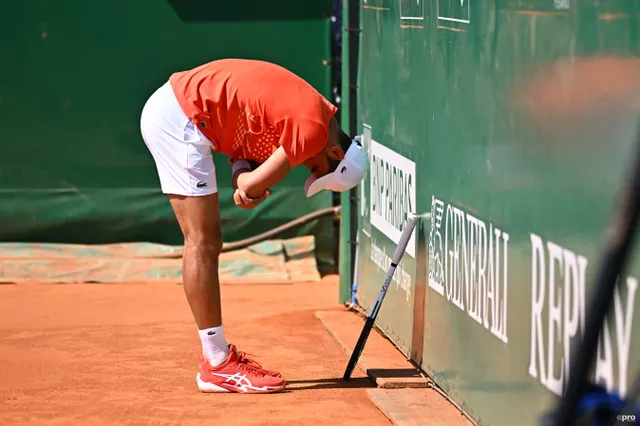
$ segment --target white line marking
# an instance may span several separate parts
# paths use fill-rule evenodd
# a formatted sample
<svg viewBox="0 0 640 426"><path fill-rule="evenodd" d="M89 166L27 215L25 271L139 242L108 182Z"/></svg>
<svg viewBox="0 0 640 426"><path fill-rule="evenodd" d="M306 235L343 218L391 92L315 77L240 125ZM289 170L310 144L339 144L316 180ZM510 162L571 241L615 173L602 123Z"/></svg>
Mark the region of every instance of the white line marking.
<svg viewBox="0 0 640 426"><path fill-rule="evenodd" d="M436 11L437 19L439 20L457 22L461 23L470 24L470 0L467 1L467 6L466 6L468 18L466 20L453 18L441 17L439 14L439 6L440 0L436 0ZM461 5L463 5L463 2L461 2Z"/></svg>
<svg viewBox="0 0 640 426"><path fill-rule="evenodd" d="M438 18L439 20L450 21L456 22L469 24L470 22L469 20L465 20L453 18L439 17Z"/></svg>
<svg viewBox="0 0 640 426"><path fill-rule="evenodd" d="M424 17L402 17L401 15L400 19L405 20L424 20Z"/></svg>
<svg viewBox="0 0 640 426"><path fill-rule="evenodd" d="M371 235L367 230L363 228L362 231L362 232L370 238L371 236Z"/></svg>

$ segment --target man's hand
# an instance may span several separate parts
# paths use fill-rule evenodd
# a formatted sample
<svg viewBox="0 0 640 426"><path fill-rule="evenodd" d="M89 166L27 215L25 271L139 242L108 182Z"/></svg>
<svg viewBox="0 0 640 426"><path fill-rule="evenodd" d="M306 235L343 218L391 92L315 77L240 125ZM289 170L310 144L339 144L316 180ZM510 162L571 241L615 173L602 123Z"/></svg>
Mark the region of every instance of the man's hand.
<svg viewBox="0 0 640 426"><path fill-rule="evenodd" d="M234 189L234 201L237 206L242 208L249 209L253 208L262 203L271 193L270 188L281 180L288 172L291 168L289 161L283 148L280 147L263 163L257 166L256 170L251 170L251 166L247 160L239 160L234 163L234 172L232 180L232 184Z"/></svg>
<svg viewBox="0 0 640 426"><path fill-rule="evenodd" d="M245 171L239 170L236 179L236 186L239 190L244 191L247 196L259 198L284 178L291 168L286 154L283 148L279 147L267 160L252 171Z"/></svg>
<svg viewBox="0 0 640 426"><path fill-rule="evenodd" d="M267 197L271 195L271 191L267 190L262 196L253 199L247 196L245 192L239 189L236 189L233 196L236 206L246 209L251 209L257 206L263 202Z"/></svg>
<svg viewBox="0 0 640 426"><path fill-rule="evenodd" d="M251 172L252 168L247 160L240 160L240 162L234 162L234 171L232 179L232 185L235 191L233 196L234 202L237 206L246 209L252 209L260 204L271 194L271 190L266 190L261 196L254 198L249 197L244 190L238 189L238 177L243 174Z"/></svg>

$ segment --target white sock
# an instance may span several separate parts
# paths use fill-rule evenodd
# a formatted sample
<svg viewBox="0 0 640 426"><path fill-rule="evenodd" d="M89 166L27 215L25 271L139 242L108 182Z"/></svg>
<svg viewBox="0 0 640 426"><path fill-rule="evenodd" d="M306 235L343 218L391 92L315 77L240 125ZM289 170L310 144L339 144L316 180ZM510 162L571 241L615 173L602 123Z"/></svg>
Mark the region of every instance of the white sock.
<svg viewBox="0 0 640 426"><path fill-rule="evenodd" d="M228 345L224 335L224 329L222 325L218 327L214 327L202 330L199 330L199 334L202 344L203 354L212 366L217 366L223 363L230 353Z"/></svg>

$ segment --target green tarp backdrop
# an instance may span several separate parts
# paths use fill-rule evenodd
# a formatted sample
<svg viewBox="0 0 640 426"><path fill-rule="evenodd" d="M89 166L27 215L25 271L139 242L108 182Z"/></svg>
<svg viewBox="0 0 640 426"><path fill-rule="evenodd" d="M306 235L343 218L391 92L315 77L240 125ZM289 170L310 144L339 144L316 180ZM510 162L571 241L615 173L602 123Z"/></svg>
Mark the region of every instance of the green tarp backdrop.
<svg viewBox="0 0 640 426"><path fill-rule="evenodd" d="M417 229L393 280L377 321L404 352L416 361L482 426L532 426L562 391L570 368L571 349L584 327L584 315L604 236L640 118L640 2L623 0L369 0L362 2L358 94L358 129L370 154L371 168L360 190L358 273L358 303L370 310L380 288L408 212L432 213ZM636 251L634 262L622 279L622 287L602 337L593 379L625 395L640 367L640 327L637 308L640 265Z"/></svg>
<svg viewBox="0 0 640 426"><path fill-rule="evenodd" d="M315 2L313 9L300 7L304 2L290 0L270 9L268 14L257 14L267 3L252 1L216 6L201 0L178 1L118 0L104 2L27 0L0 2L0 241L99 243L134 241L181 244L181 236L166 197L161 194L153 161L140 136L139 119L145 100L175 71L187 69L218 58L237 57L271 60L299 74L329 98L331 91L330 1ZM306 213L332 205L331 193L305 199L302 188L309 171L297 170L273 191L273 196L257 209L248 212L233 206L230 167L225 156L216 161L225 241L233 241L260 233ZM320 262L333 263L334 235L331 219L324 219L283 236L315 233Z"/></svg>

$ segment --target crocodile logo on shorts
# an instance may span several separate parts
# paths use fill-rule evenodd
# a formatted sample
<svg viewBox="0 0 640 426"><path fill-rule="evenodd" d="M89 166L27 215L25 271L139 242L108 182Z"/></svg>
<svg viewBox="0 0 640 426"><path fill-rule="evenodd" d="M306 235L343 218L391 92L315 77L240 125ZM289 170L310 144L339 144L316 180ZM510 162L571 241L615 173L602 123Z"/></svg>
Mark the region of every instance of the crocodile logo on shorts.
<svg viewBox="0 0 640 426"><path fill-rule="evenodd" d="M201 182L198 182L196 186L198 187L196 188L203 188L207 186L207 183L203 181L199 181Z"/></svg>

